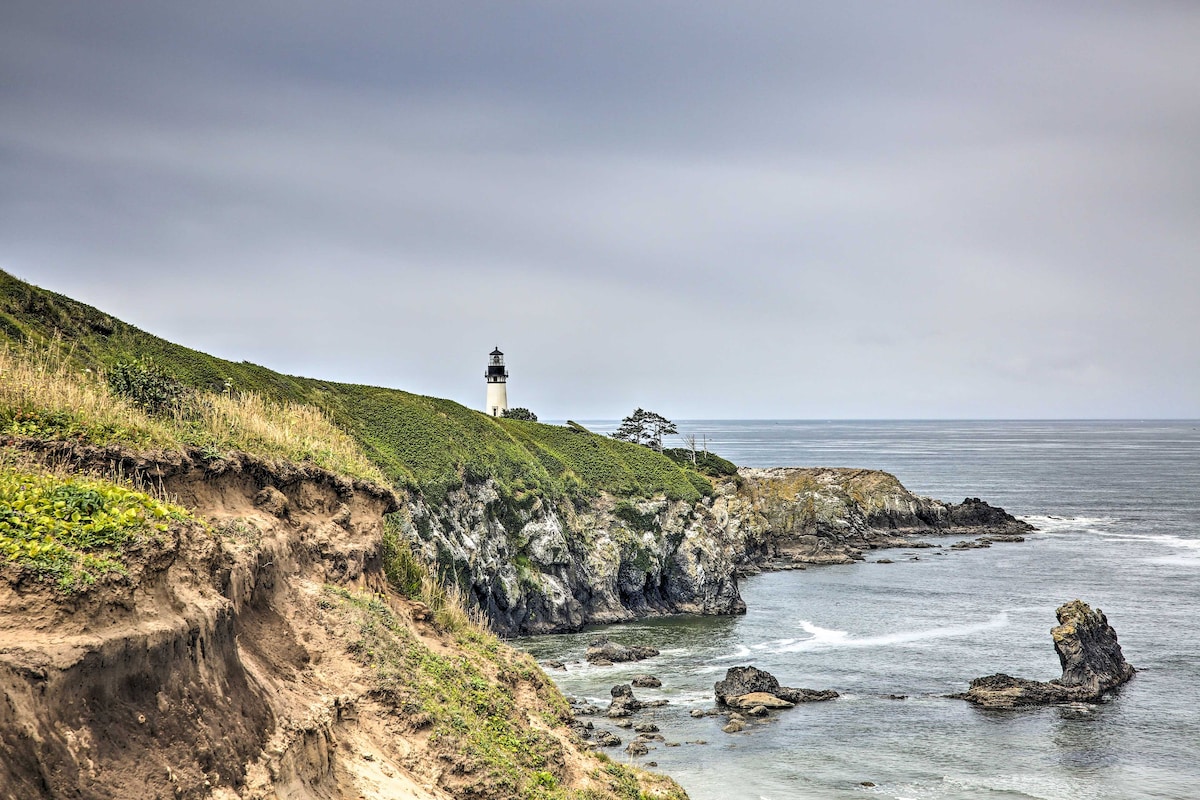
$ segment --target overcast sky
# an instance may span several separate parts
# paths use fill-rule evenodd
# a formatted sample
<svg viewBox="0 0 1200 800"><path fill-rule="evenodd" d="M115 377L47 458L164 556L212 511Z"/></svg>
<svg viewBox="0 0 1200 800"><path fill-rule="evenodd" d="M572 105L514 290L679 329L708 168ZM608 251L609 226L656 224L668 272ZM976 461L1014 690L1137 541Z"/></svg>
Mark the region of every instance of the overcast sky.
<svg viewBox="0 0 1200 800"><path fill-rule="evenodd" d="M497 344L509 358L509 400L548 418L616 418L641 405L674 418L861 418L1200 417L1200 2L847 2L282 2L3 2L0 6L0 268L184 345L296 374L402 388L483 406L485 355Z"/></svg>

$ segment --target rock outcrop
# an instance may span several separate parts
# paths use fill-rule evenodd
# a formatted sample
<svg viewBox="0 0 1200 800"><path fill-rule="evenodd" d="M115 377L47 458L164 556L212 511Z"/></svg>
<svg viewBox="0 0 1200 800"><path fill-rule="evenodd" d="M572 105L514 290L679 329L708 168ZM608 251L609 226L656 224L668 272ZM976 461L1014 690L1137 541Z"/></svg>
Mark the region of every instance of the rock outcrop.
<svg viewBox="0 0 1200 800"><path fill-rule="evenodd" d="M1068 702L1094 702L1104 694L1129 680L1136 671L1125 660L1115 632L1100 609L1093 609L1081 601L1076 600L1057 608L1058 625L1051 632L1063 671L1061 678L1046 682L1017 678L1001 673L972 680L968 692L955 696L987 708L1007 708Z"/></svg>
<svg viewBox="0 0 1200 800"><path fill-rule="evenodd" d="M865 551L881 547L918 546L912 535L985 534L997 540L1027 532L1030 526L975 498L955 506L911 494L890 474L871 470L782 468L741 470L737 478L716 481L713 495L694 503L657 499L634 501L602 496L585 505L536 499L520 509L499 495L493 482L471 483L449 493L445 502L432 507L419 497L408 498L401 513L403 533L431 565L463 586L499 632L509 635L577 630L586 625L629 621L646 616L682 613L735 614L746 611L738 587L739 574L813 564L846 563L862 558Z"/></svg>
<svg viewBox="0 0 1200 800"><path fill-rule="evenodd" d="M960 504L951 504L910 493L892 474L874 470L831 468L744 468L738 471L743 485L729 500L729 515L739 521L737 531L743 540L739 565L745 571L850 562L863 558L864 551L884 547L914 547L912 536L952 534L984 534L995 541L1016 541L1033 527L976 498L967 498Z"/></svg>
<svg viewBox="0 0 1200 800"><path fill-rule="evenodd" d="M714 692L718 702L734 708L753 708L759 706L767 708L789 708L799 703L832 700L839 696L836 691L803 689L781 686L778 680L768 672L749 666L728 668L725 679L714 683Z"/></svg>

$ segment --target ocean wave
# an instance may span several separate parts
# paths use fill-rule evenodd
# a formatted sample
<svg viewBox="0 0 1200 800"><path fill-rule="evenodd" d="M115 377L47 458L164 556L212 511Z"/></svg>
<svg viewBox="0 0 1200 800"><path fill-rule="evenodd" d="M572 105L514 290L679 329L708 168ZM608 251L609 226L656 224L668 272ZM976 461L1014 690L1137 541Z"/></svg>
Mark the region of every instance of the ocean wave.
<svg viewBox="0 0 1200 800"><path fill-rule="evenodd" d="M1078 516L1074 517L1067 517L1052 515L1027 515L1019 518L1031 525L1040 533L1077 532L1082 531L1099 532L1097 529L1109 526L1119 521L1117 518L1107 516L1097 517Z"/></svg>
<svg viewBox="0 0 1200 800"><path fill-rule="evenodd" d="M908 644L930 640L970 635L980 632L1004 627L1009 624L1008 613L1000 612L981 622L965 625L945 626L913 631L901 631L871 636L853 636L849 632L821 627L809 620L799 620L797 624L810 637L804 638L774 640L751 646L739 645L737 652L722 656L719 660L741 660L750 657L755 651L773 654L842 647L866 648Z"/></svg>

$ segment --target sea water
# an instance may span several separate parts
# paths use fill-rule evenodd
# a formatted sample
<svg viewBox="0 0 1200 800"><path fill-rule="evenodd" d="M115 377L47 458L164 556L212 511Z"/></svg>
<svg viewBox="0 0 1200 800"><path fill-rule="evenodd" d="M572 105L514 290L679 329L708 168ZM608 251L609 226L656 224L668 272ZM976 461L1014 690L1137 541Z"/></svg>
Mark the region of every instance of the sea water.
<svg viewBox="0 0 1200 800"><path fill-rule="evenodd" d="M678 424L682 432L707 436L710 449L744 466L851 466L888 470L916 493L953 501L976 495L1021 517L1039 529L1023 543L997 543L988 549L948 551L951 538L925 537L939 548L872 551L866 563L763 574L740 582L748 613L740 617L674 617L516 641L538 658L568 661L568 670L549 672L564 692L606 707L610 687L645 672L661 678L663 688L635 690L642 699L668 699L668 706L640 712L636 719L656 722L670 747L654 742L650 754L633 760L618 748L608 752L621 761L652 762L682 783L694 800L820 798L958 798L1075 800L1200 798L1200 422L887 422L697 421ZM965 690L971 678L1001 672L1045 681L1061 674L1049 632L1057 605L1078 598L1105 611L1137 675L1104 702L1007 711L987 711L944 695ZM733 735L722 733L723 717L691 718L690 710L714 708L713 685L729 667L747 663L771 671L784 685L840 691L837 701L800 705ZM586 641L600 631L623 643L655 645L663 654L638 664L595 667L582 662ZM600 716L593 719L628 741L633 735ZM614 426L592 421L588 427L604 433Z"/></svg>

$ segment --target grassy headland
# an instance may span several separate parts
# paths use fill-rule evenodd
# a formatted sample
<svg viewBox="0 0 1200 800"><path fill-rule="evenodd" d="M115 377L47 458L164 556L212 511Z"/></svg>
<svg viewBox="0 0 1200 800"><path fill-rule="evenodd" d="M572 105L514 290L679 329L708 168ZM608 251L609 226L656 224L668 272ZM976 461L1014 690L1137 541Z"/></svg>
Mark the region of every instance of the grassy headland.
<svg viewBox="0 0 1200 800"><path fill-rule="evenodd" d="M585 496L603 491L625 496L697 500L708 488L708 481L697 472L647 448L588 433L580 429L493 418L449 400L422 396L395 389L346 384L286 375L248 362L232 362L168 342L82 303L42 289L0 271L0 341L9 343L15 353L30 354L62 342L64 374L91 370L97 376L129 362L146 363L204 396L209 407L217 408L218 398L258 405L257 416L279 412L291 420L311 408L354 440L381 475L394 485L419 491L434 504L465 482L492 478L504 499L519 502L533 495L552 498ZM174 433L140 417L128 424L122 408L116 418L88 418L89 429L113 440L129 435L134 443L152 446L192 443L176 427ZM14 425L16 406L24 403L20 414L29 414L26 399L5 397L1 420L6 432L38 436L37 425ZM259 440L243 435L236 440L250 453L272 455ZM222 430L231 419L221 416L214 428ZM77 397L69 401L70 409L80 409Z"/></svg>

